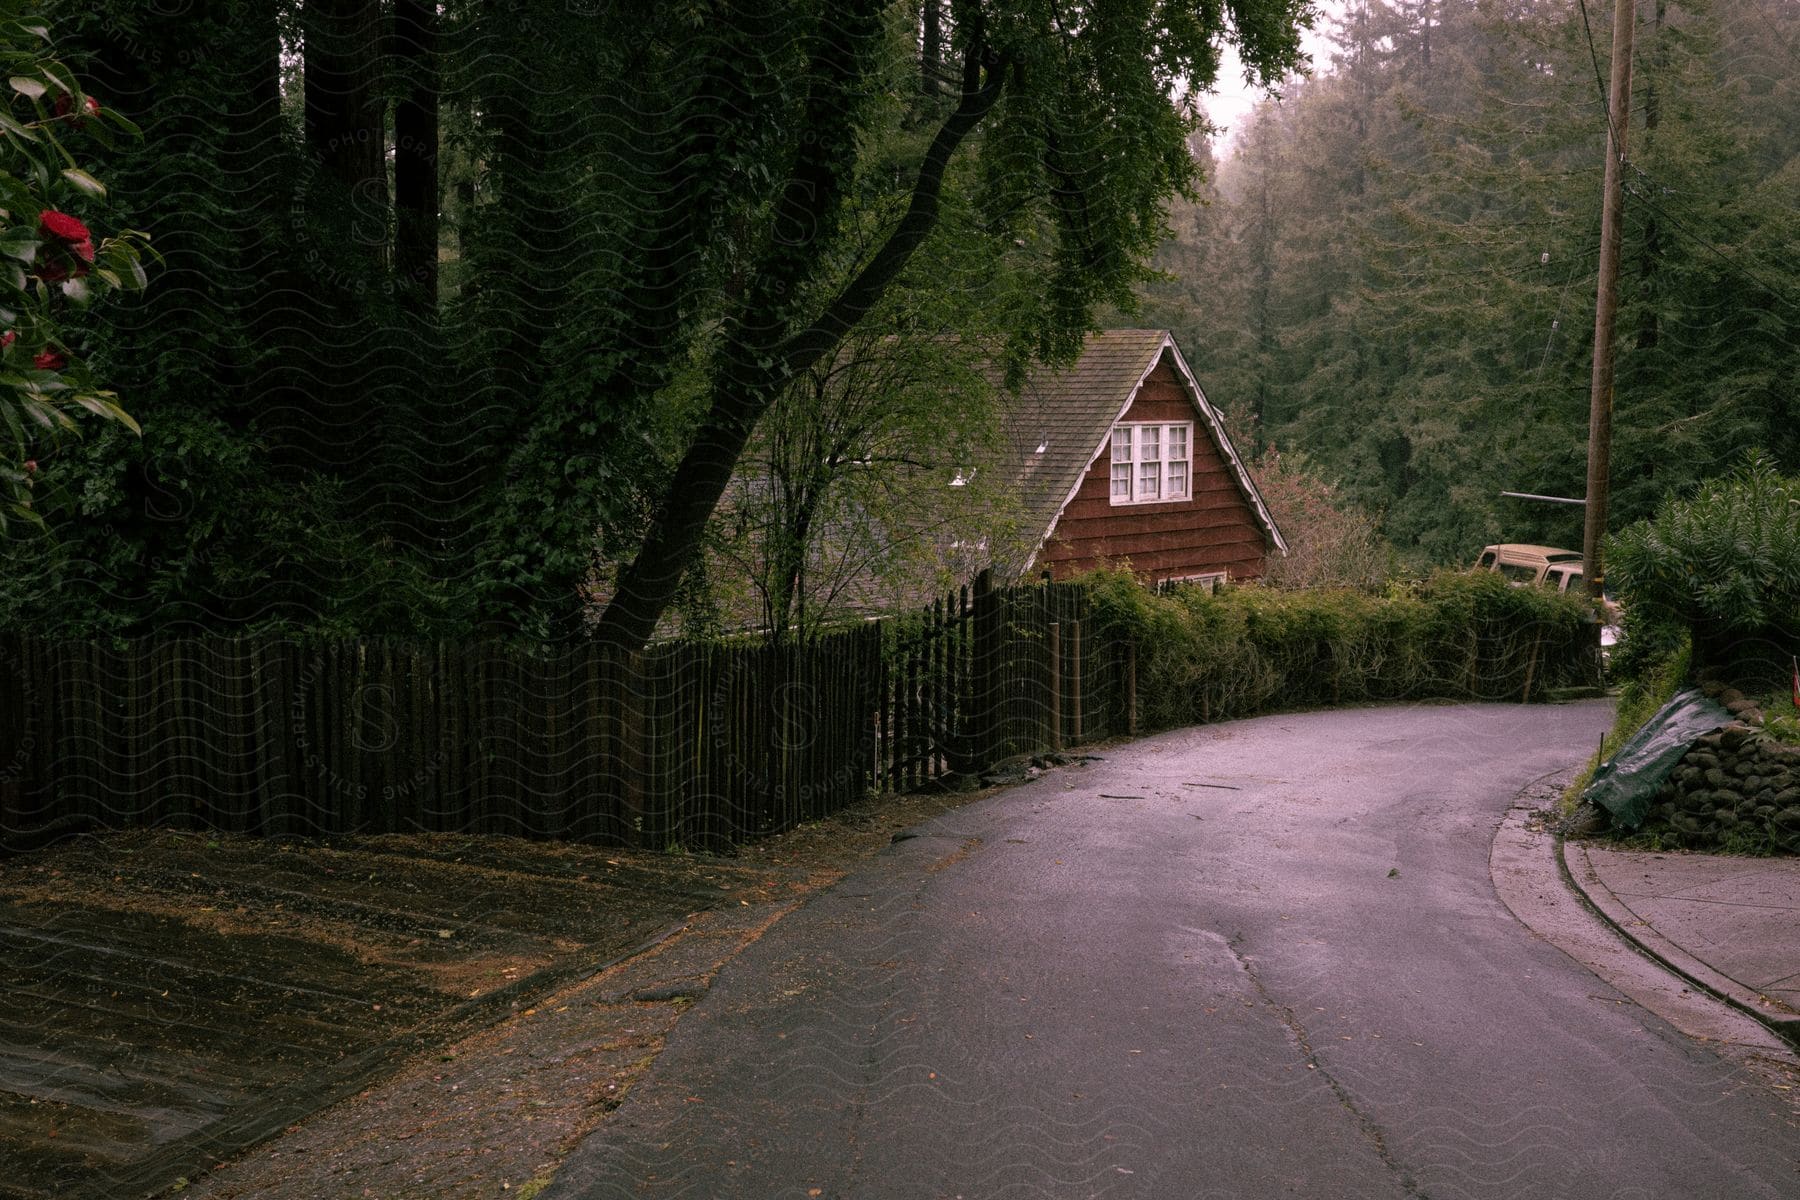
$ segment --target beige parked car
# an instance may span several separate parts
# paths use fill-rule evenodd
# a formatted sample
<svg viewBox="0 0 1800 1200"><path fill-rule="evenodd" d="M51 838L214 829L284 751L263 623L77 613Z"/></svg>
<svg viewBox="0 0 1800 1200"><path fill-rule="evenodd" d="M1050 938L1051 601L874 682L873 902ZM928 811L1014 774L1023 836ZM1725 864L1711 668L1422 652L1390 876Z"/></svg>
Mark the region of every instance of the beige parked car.
<svg viewBox="0 0 1800 1200"><path fill-rule="evenodd" d="M1507 543L1484 547L1476 565L1477 569L1497 570L1515 584L1542 584L1553 587L1557 592L1581 594L1584 587L1583 554L1578 551L1538 545ZM1609 648L1618 640L1620 607L1609 591L1602 600L1604 622L1601 633L1602 647Z"/></svg>
<svg viewBox="0 0 1800 1200"><path fill-rule="evenodd" d="M1485 546L1476 565L1477 569L1497 570L1509 580L1518 583L1543 583L1553 565L1573 563L1578 578L1583 557L1581 552L1539 545L1507 543Z"/></svg>

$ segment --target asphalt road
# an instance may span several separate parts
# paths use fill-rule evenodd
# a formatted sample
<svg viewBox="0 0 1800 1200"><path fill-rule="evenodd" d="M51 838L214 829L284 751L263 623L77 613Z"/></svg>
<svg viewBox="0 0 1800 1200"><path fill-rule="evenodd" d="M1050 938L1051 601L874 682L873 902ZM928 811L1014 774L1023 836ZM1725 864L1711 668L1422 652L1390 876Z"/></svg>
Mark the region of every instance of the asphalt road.
<svg viewBox="0 0 1800 1200"><path fill-rule="evenodd" d="M1788 1101L1729 1058L1663 1024L1519 923L1494 894L1488 849L1509 802L1526 783L1581 759L1610 718L1604 703L1554 707L1418 706L1290 715L1184 730L1109 750L1104 761L1060 770L943 818L782 922L722 973L612 1120L567 1160L543 1200L632 1196L929 1198L942 1197L1779 1197L1800 1194L1800 1152Z"/></svg>

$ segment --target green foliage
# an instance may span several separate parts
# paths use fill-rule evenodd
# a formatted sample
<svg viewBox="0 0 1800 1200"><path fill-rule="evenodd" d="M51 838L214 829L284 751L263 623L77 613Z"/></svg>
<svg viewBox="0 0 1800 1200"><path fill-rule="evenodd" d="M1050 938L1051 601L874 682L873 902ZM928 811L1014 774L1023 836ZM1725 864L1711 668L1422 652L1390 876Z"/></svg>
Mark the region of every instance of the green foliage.
<svg viewBox="0 0 1800 1200"><path fill-rule="evenodd" d="M1193 181L1183 140L1195 123L1172 98L1177 80L1209 81L1227 41L1265 78L1292 65L1304 2L1111 0L1074 10L1037 0L953 3L935 56L923 55L917 8L885 2L572 6L561 0L424 5L438 41L428 55L401 47L392 4L222 0L172 14L133 0L56 6L56 41L112 110L137 118L149 145L104 147L95 162L132 226L154 229L168 257L153 304L125 296L90 348L153 437L134 447L112 437L56 453L55 496L88 524L29 557L0 549L0 617L74 630L143 632L171 621L409 633L578 634L596 561L631 564L659 514L702 526L720 470L753 436L762 410L850 333L928 339L948 331L1004 344L1013 360L1072 352L1098 304L1128 301L1162 228L1162 201ZM400 271L403 165L396 103L425 89L436 97L444 304ZM705 592L690 555L660 547L658 581ZM711 478L698 487L676 473L703 433ZM941 165L942 191L918 188Z"/></svg>
<svg viewBox="0 0 1800 1200"><path fill-rule="evenodd" d="M76 638L192 633L228 628L248 633L306 629L349 636L372 628L407 629L450 609L444 585L419 571L416 559L369 539L362 511L343 484L318 477L288 482L269 477L263 456L217 420L177 410L149 424L140 439L114 429L66 448L55 475L81 480L80 488L61 488L55 502L77 518L25 547L0 574L0 625Z"/></svg>
<svg viewBox="0 0 1800 1200"><path fill-rule="evenodd" d="M1347 589L1280 590L1253 586L1150 593L1125 570L1103 570L1085 578L1102 636L1130 639L1139 647L1139 698L1146 722L1155 728L1245 716L1272 709L1434 697L1501 699L1540 698L1552 688L1588 680L1593 672L1592 630L1581 601L1542 589L1512 587L1492 572L1440 573L1417 585L1395 585L1382 595Z"/></svg>
<svg viewBox="0 0 1800 1200"><path fill-rule="evenodd" d="M1690 647L1690 636L1684 624L1648 607L1631 606L1623 609L1619 623L1620 637L1611 652L1607 665L1609 678L1618 683L1627 684L1650 677L1676 652L1686 653Z"/></svg>
<svg viewBox="0 0 1800 1200"><path fill-rule="evenodd" d="M446 368L435 323L409 311L372 233L387 228L337 187L303 131L295 3L224 0L170 15L132 0L54 6L56 44L109 111L129 113L145 134L94 148L120 223L154 231L163 257L153 293L118 296L83 344L146 430L142 440L105 433L42 457L41 505L79 519L52 521L53 538L0 549L0 620L69 636L278 629L433 634L471 631L464 591L470 494L492 484L491 414L469 404L464 383ZM343 236L347 223L369 237Z"/></svg>
<svg viewBox="0 0 1800 1200"><path fill-rule="evenodd" d="M1733 633L1800 626L1800 478L1782 476L1768 457L1757 454L1722 479L1706 482L1693 497L1667 499L1652 520L1639 522L1611 539L1611 580L1629 611L1641 609L1656 619L1674 620L1690 628Z"/></svg>
<svg viewBox="0 0 1800 1200"><path fill-rule="evenodd" d="M1484 544L1507 541L1579 545L1579 509L1501 500L1500 491L1583 495L1605 117L1580 8L1551 0L1370 3L1345 6L1332 21L1333 48L1317 72L1241 122L1203 210L1172 208L1176 237L1157 262L1179 276L1146 289L1154 319L1175 328L1208 395L1226 408L1242 441L1306 453L1408 558L1461 565ZM1790 471L1800 462L1800 219L1791 200L1800 181L1800 100L1787 47L1800 35L1800 8L1774 0L1668 0L1641 13L1634 82L1612 461L1614 528L1650 515L1665 494L1724 471L1748 448L1762 447Z"/></svg>
<svg viewBox="0 0 1800 1200"><path fill-rule="evenodd" d="M625 528L612 549L627 562L600 634L639 639L654 623L695 553L734 462L770 405L853 331L933 336L944 330L939 302L964 291L1001 300L976 322L987 327L1002 311L1010 362L1071 357L1101 303L1128 303L1162 230L1162 202L1192 181L1184 139L1194 123L1170 98L1177 79L1210 80L1222 41L1236 40L1255 70L1272 75L1293 60L1297 0L1241 0L1224 8L1124 0L1083 6L1078 18L1040 1L955 4L940 74L920 83L920 29L907 5L793 3L708 20L687 6L628 13L604 8L556 48L546 75L560 86L523 91L506 75L482 122L497 133L477 222L523 213L537 231L584 231L550 260L575 266L576 299L534 284L511 298L537 313L581 312L553 337L522 329L543 350L520 356L552 385L522 389L505 471L514 484L485 522L483 604L525 625L565 626L593 527ZM498 117L543 129L550 110L632 112L634 137L598 140L584 156L515 157ZM688 364L698 364L706 387L648 454L635 453L658 396ZM519 39L539 63L542 37L520 32L511 8L478 15L471 28L497 48ZM531 320L497 294L492 327L517 329ZM572 186L546 194L530 180L568 169ZM492 242L498 266L519 262L518 239ZM589 457L599 469L570 474L561 468L571 455ZM1030 286L994 289L995 276Z"/></svg>
<svg viewBox="0 0 1800 1200"><path fill-rule="evenodd" d="M1800 717L1791 706L1790 697L1765 697L1762 702L1765 715L1764 732L1776 740L1792 745L1800 745ZM1784 705L1790 705L1785 712L1780 707Z"/></svg>
<svg viewBox="0 0 1800 1200"><path fill-rule="evenodd" d="M112 391L101 388L79 350L84 334L75 313L109 292L145 288L148 235L129 229L101 237L77 215L101 212L108 190L68 147L82 139L110 147L112 130L135 136L138 129L118 112L83 91L74 72L51 55L50 31L31 3L0 17L0 73L9 83L0 110L0 362L0 537L12 532L20 520L43 529L44 520L32 496L45 474L38 460L78 431L75 418L84 412L139 431Z"/></svg>
<svg viewBox="0 0 1800 1200"><path fill-rule="evenodd" d="M816 365L785 390L765 416L714 519L721 577L742 578L755 593L756 624L781 636L853 615L890 600L895 607L940 594L974 570L1005 555L1002 533L1008 514L1007 479L971 466L984 461L1002 435L986 343L958 336L957 306L945 303L937 332L881 333L882 323L847 340L837 359ZM967 483L958 489L945 486L960 473ZM740 622L751 620L747 605L739 605Z"/></svg>

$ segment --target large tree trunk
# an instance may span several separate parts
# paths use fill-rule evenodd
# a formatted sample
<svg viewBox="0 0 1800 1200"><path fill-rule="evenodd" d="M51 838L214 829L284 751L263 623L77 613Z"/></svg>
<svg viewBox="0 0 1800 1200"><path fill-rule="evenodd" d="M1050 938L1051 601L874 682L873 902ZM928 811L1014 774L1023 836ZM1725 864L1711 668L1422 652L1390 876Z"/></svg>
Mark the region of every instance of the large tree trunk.
<svg viewBox="0 0 1800 1200"><path fill-rule="evenodd" d="M303 7L304 120L307 151L326 177L339 185L337 223L354 246L379 259L385 258L387 242L386 112L378 85L382 27L381 0L309 0Z"/></svg>
<svg viewBox="0 0 1800 1200"><path fill-rule="evenodd" d="M942 0L922 0L921 23L921 88L925 95L934 96L943 91L942 72L943 39L942 18Z"/></svg>
<svg viewBox="0 0 1800 1200"><path fill-rule="evenodd" d="M435 5L424 0L394 0L394 56L406 89L394 108L395 165L394 170L396 220L394 274L423 319L435 316L437 298L439 219L437 30Z"/></svg>

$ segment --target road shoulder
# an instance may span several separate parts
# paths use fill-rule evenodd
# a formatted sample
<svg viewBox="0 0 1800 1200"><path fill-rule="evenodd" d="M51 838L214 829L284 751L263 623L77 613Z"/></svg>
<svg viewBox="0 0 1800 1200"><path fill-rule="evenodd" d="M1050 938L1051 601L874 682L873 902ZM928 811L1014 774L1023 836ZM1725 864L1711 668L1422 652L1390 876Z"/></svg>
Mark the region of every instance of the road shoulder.
<svg viewBox="0 0 1800 1200"><path fill-rule="evenodd" d="M1791 1070L1800 1065L1789 1045L1766 1026L1666 968L1585 903L1585 897L1561 867L1558 840L1545 821L1566 772L1534 782L1522 792L1500 826L1490 852L1490 873L1498 895L1515 917L1536 935L1578 962L1619 993L1616 1003L1633 1003L1688 1036Z"/></svg>

